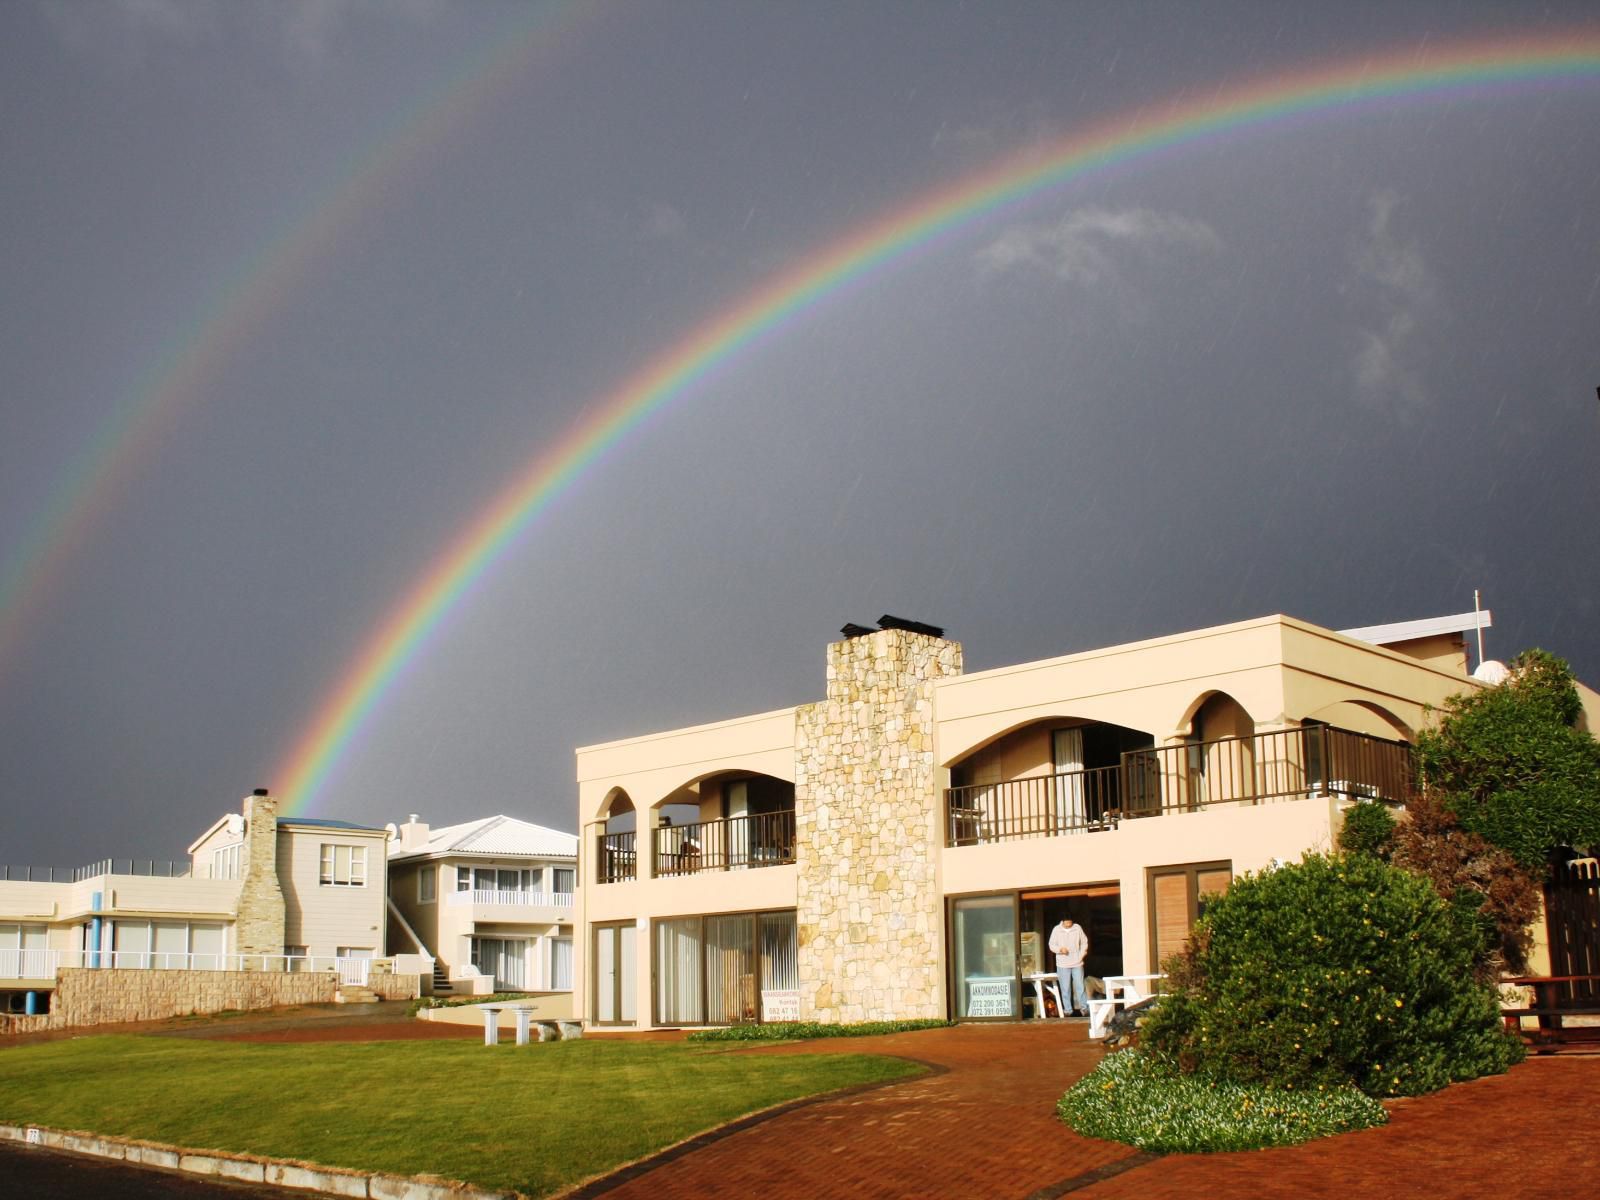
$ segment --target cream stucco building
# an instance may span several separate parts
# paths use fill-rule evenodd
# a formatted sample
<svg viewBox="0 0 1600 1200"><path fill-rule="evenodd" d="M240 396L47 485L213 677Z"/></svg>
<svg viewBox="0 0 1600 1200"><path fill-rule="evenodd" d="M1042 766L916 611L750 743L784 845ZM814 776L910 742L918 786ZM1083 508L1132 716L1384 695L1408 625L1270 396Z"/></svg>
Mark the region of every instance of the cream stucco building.
<svg viewBox="0 0 1600 1200"><path fill-rule="evenodd" d="M838 1021L922 1017L1013 1019L1036 1014L1044 995L1030 977L1052 970L1042 943L1067 912L1090 933L1090 974L1145 974L1181 945L1205 897L1239 874L1333 844L1343 808L1362 798L1401 803L1411 789L1410 739L1447 697L1473 687L1464 635L1485 615L1339 632L1280 615L966 675L960 645L933 628L886 617L875 630L850 625L827 652L825 698L811 704L578 749L581 869L574 1002L587 1022L636 1028L799 1018Z"/></svg>

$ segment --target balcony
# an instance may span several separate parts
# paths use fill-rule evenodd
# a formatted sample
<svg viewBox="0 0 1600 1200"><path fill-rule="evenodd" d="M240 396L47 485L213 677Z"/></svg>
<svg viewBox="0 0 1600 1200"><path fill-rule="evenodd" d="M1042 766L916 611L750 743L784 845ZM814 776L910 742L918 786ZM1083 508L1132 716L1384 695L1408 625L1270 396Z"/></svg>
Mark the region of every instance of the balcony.
<svg viewBox="0 0 1600 1200"><path fill-rule="evenodd" d="M598 841L596 865L596 881L601 884L633 881L637 876L637 857L635 833L631 831L601 834Z"/></svg>
<svg viewBox="0 0 1600 1200"><path fill-rule="evenodd" d="M750 869L795 863L795 815L793 808L769 813L753 814L678 826L663 826L654 832L654 873L656 877L686 876L707 872Z"/></svg>
<svg viewBox="0 0 1600 1200"><path fill-rule="evenodd" d="M569 892L550 892L513 889L476 889L452 891L446 895L446 903L452 906L470 906L473 920L512 923L570 919L573 905L573 894Z"/></svg>
<svg viewBox="0 0 1600 1200"><path fill-rule="evenodd" d="M1321 725L1204 742L1194 742L1124 753L1119 765L946 790L946 846L960 847L1012 840L1108 831L1124 820L1201 811L1212 806L1254 804L1322 794L1403 803L1415 793L1411 746Z"/></svg>

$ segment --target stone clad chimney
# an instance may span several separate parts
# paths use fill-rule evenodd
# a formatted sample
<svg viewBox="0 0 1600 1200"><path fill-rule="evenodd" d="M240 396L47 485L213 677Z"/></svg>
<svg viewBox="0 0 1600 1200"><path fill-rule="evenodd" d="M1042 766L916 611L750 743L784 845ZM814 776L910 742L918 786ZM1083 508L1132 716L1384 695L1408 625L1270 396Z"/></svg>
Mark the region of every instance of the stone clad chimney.
<svg viewBox="0 0 1600 1200"><path fill-rule="evenodd" d="M280 955L284 953L285 903L277 871L277 801L263 789L258 789L244 800L245 837L241 884L235 916L235 953Z"/></svg>
<svg viewBox="0 0 1600 1200"><path fill-rule="evenodd" d="M849 1022L897 1017L943 1016L941 897L936 873L940 810L933 730L933 681L962 673L960 643L905 628L883 628L829 645L826 700L797 709L795 791L798 894L797 916L802 1020Z"/></svg>

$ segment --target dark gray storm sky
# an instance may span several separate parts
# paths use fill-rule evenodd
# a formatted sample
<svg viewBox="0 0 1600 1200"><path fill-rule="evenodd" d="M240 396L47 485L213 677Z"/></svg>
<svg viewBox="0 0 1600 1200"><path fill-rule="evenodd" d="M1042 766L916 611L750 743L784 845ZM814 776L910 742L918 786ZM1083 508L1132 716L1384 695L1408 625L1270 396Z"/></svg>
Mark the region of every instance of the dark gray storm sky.
<svg viewBox="0 0 1600 1200"><path fill-rule="evenodd" d="M198 328L244 294L251 302L191 399L159 425L74 542L0 669L0 862L71 865L111 854L168 857L280 765L380 620L483 505L629 376L755 286L859 224L996 162L1118 113L1323 61L1578 27L1593 4L748 3L578 4L528 40L529 6L501 3L17 1L0 15L0 565L19 561L65 480ZM437 824L499 811L573 827L573 746L801 702L821 695L824 645L841 625L891 612L945 625L977 669L1281 611L1339 628L1462 611L1478 587L1495 614L1491 655L1544 645L1600 683L1600 78L1349 107L1186 145L1036 196L827 299L625 438L525 532L388 691L331 776L319 813L382 822L416 810ZM387 146L387 174L337 215L306 262L266 295L261 264L332 211L340 188ZM519 69L478 95L473 66L524 43Z"/></svg>

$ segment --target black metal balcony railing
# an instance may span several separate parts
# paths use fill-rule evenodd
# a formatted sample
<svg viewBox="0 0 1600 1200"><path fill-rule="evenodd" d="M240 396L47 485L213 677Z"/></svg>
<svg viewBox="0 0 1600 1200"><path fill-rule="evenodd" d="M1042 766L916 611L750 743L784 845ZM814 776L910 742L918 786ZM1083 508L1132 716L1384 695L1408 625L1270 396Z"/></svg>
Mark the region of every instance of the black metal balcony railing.
<svg viewBox="0 0 1600 1200"><path fill-rule="evenodd" d="M637 875L636 834L632 831L600 834L598 841L596 865L597 882L602 883L633 881Z"/></svg>
<svg viewBox="0 0 1600 1200"><path fill-rule="evenodd" d="M657 877L690 875L704 872L755 868L787 864L795 862L795 813L791 809L683 825L659 827L654 834L654 870Z"/></svg>
<svg viewBox="0 0 1600 1200"><path fill-rule="evenodd" d="M1198 810L1224 803L1253 803L1314 794L1336 794L1404 803L1414 793L1414 774L1410 745L1319 725L1240 737L1182 744L1124 753L1120 765L947 790L946 845L959 846L1111 829L1120 820Z"/></svg>

